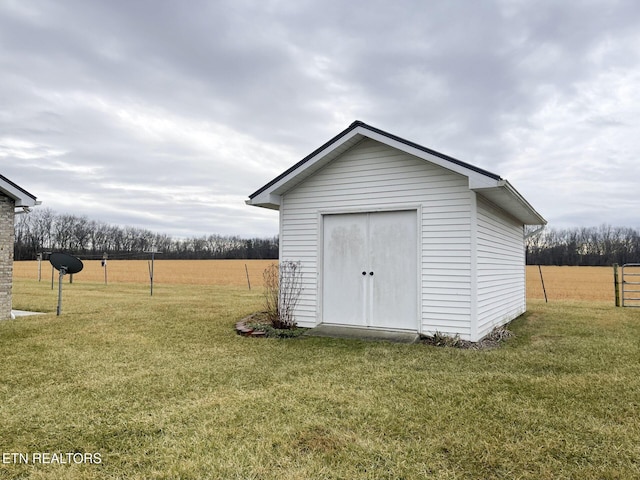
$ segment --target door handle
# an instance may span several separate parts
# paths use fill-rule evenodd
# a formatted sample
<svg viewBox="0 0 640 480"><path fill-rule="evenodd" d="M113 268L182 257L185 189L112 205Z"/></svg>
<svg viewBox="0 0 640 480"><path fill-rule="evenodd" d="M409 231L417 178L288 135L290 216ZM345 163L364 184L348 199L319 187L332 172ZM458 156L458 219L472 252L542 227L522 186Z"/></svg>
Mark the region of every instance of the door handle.
<svg viewBox="0 0 640 480"><path fill-rule="evenodd" d="M363 276L366 275L366 271L363 271L362 274Z"/></svg>
<svg viewBox="0 0 640 480"><path fill-rule="evenodd" d="M368 274L371 276L375 275L374 274L374 272L372 271Z"/></svg>

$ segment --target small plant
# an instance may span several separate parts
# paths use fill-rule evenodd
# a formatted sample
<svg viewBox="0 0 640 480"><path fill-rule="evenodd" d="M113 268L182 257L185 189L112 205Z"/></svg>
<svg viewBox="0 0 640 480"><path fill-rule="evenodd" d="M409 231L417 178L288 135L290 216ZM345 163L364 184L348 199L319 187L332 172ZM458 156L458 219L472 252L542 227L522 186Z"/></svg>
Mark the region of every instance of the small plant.
<svg viewBox="0 0 640 480"><path fill-rule="evenodd" d="M301 265L299 261L284 260L277 265L272 263L263 273L265 289L265 306L268 318L274 328L279 329L291 329L296 327L294 311L299 299L302 288L302 276Z"/></svg>
<svg viewBox="0 0 640 480"><path fill-rule="evenodd" d="M432 338L432 344L436 346L451 347L459 347L462 341L457 333L455 336L448 335L444 333L436 331Z"/></svg>
<svg viewBox="0 0 640 480"><path fill-rule="evenodd" d="M501 342L513 337L513 333L507 329L508 325L502 325L494 328L491 332L485 339L490 341Z"/></svg>

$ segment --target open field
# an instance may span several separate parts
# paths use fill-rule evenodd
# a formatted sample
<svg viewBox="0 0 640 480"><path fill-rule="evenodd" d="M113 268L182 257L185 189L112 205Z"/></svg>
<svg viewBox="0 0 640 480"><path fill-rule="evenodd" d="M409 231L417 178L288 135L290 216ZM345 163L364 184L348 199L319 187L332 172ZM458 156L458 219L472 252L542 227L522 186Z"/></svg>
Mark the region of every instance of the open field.
<svg viewBox="0 0 640 480"><path fill-rule="evenodd" d="M249 275L249 279L252 285L261 286L263 282L262 275L264 269L278 260L160 260L156 259L154 263L154 284L230 285L237 286L247 286L246 265ZM149 262L145 260L108 260L107 265L107 283L149 283ZM100 260L85 260L83 271L76 275L74 280L90 282L104 282L105 273ZM27 279L38 279L38 261L21 261L14 263L14 278ZM51 283L51 264L47 261L42 261L41 281Z"/></svg>
<svg viewBox="0 0 640 480"><path fill-rule="evenodd" d="M238 337L233 330L234 321L261 308L261 289L248 290L245 286L158 284L153 298L144 284L74 282L65 286L63 316L54 316L57 292L34 280L15 280L14 308L43 311L49 314L0 322L0 450L30 459L31 463L16 461L9 454L0 464L0 479L70 479L392 479L554 479L558 478L609 479L640 478L640 309L613 308L610 302L530 299L529 312L511 325L516 337L498 350L478 351L323 338L257 339ZM99 453L100 464L33 464L33 453Z"/></svg>
<svg viewBox="0 0 640 480"><path fill-rule="evenodd" d="M580 267L558 266L541 266L542 273L547 294L549 301L570 299L577 300L586 300L609 301L614 306L615 299L612 267ZM544 299L538 266L527 266L527 299Z"/></svg>
<svg viewBox="0 0 640 480"><path fill-rule="evenodd" d="M156 260L154 266L154 284L228 285L241 287L248 286L245 270L246 264L252 286L261 286L263 270L276 260ZM565 267L543 266L542 271L549 300L564 300L568 299L614 301L613 272L612 267ZM108 283L149 283L148 261L144 260L117 260L107 262ZM104 282L104 270L99 260L86 260L84 270L76 276L75 282ZM527 266L527 297L531 299L544 299L538 266ZM14 278L19 279L38 279L37 261L22 261L14 263ZM51 267L49 262L42 262L42 282L51 282Z"/></svg>
<svg viewBox="0 0 640 480"><path fill-rule="evenodd" d="M253 287L262 286L262 273L274 260L156 260L154 266L154 284L220 285L247 286L245 264L249 273L249 279ZM564 267L542 266L542 273L549 300L591 300L614 301L613 280L613 269L609 267ZM108 283L149 283L149 269L147 260L110 260L107 264ZM99 260L85 260L83 271L76 276L75 282L104 282L104 270ZM538 266L528 265L527 270L527 299L544 299ZM14 277L21 279L38 279L38 262L34 261L14 263ZM51 265L47 262L42 262L42 282L51 282Z"/></svg>

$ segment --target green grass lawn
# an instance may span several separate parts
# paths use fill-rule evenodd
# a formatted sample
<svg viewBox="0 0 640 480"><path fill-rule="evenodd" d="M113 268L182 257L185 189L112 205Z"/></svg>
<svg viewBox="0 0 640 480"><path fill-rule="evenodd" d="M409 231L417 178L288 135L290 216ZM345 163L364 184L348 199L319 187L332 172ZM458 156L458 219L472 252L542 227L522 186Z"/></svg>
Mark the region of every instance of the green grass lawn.
<svg viewBox="0 0 640 480"><path fill-rule="evenodd" d="M145 285L64 284L63 316L55 317L57 293L44 283L19 280L14 286L14 308L50 312L50 314L0 322L0 425L0 478L67 479L360 479L492 479L640 479L640 310L614 308L604 303L530 301L529 312L510 327L516 336L499 349L480 351L321 338L255 339L236 336L233 323L262 306L261 293L237 288L155 285L153 298ZM8 453L40 453L99 453L100 464L26 464L13 461Z"/></svg>

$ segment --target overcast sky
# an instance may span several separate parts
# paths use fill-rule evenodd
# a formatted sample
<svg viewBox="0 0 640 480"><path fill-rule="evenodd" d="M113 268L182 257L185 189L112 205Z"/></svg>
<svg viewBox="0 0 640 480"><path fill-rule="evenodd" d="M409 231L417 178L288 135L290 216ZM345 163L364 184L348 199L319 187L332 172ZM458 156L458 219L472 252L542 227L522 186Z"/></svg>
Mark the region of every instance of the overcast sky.
<svg viewBox="0 0 640 480"><path fill-rule="evenodd" d="M357 120L493 172L509 180L554 227L612 225L640 228L640 3L635 0L374 1L302 0L274 1L0 0L0 173L37 196L43 207L115 224L136 226L179 237L216 233L267 237L278 233L278 212L244 205L248 195Z"/></svg>

